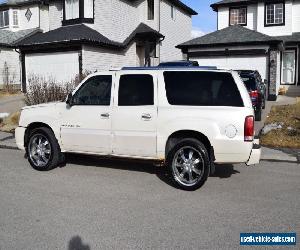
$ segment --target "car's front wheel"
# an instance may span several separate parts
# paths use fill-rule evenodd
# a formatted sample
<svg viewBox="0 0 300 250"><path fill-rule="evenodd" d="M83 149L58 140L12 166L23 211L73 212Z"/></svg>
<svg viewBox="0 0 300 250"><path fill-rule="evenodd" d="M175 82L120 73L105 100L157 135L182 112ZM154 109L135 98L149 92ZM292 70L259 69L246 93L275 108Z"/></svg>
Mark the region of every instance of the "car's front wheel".
<svg viewBox="0 0 300 250"><path fill-rule="evenodd" d="M200 188L204 184L207 179L209 175L210 162L207 150L205 146L199 141L195 139L189 138L187 139L183 139L176 144L173 148L168 155L167 162L171 178L175 185L182 189L191 191Z"/></svg>
<svg viewBox="0 0 300 250"><path fill-rule="evenodd" d="M49 128L44 127L38 128L33 130L29 132L29 137L26 149L28 160L31 166L35 169L41 171L45 171L50 170L59 165L63 157L58 143L53 132Z"/></svg>

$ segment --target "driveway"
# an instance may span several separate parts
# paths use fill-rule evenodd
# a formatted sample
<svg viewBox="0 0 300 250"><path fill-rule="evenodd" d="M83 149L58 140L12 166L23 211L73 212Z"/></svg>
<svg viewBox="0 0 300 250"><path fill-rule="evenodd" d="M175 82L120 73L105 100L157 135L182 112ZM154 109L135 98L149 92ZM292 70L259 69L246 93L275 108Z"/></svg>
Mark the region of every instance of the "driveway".
<svg viewBox="0 0 300 250"><path fill-rule="evenodd" d="M216 176L210 178L202 188L194 192L188 192L176 189L167 182L163 170L146 163L105 160L94 157L69 155L67 166L47 172L39 172L32 169L24 158L22 151L0 149L0 249L222 249L239 249L239 232L295 232L300 233L300 188L299 184L300 168L294 157L280 152L284 155L277 160L273 155L277 155L278 151L267 150L268 157L258 165L249 167L242 164L217 166Z"/></svg>
<svg viewBox="0 0 300 250"><path fill-rule="evenodd" d="M11 113L15 112L19 110L25 105L24 100L24 95L22 94L18 95L14 95L12 96L2 97L0 99L0 113Z"/></svg>

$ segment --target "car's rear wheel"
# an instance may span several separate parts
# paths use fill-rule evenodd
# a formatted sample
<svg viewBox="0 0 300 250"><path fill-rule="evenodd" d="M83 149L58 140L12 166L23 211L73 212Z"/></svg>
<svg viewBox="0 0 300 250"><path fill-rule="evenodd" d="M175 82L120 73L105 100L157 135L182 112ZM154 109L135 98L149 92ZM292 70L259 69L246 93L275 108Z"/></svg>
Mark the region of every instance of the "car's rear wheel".
<svg viewBox="0 0 300 250"><path fill-rule="evenodd" d="M170 152L167 158L167 162L171 178L175 185L182 189L191 191L200 188L204 184L207 179L209 174L210 162L207 150L205 146L199 141L191 138L183 139L176 144Z"/></svg>
<svg viewBox="0 0 300 250"><path fill-rule="evenodd" d="M50 170L59 165L63 158L59 145L57 141L53 132L48 128L42 127L44 128L38 128L33 130L29 132L29 137L26 149L28 160L31 166L35 169L41 171L45 171Z"/></svg>

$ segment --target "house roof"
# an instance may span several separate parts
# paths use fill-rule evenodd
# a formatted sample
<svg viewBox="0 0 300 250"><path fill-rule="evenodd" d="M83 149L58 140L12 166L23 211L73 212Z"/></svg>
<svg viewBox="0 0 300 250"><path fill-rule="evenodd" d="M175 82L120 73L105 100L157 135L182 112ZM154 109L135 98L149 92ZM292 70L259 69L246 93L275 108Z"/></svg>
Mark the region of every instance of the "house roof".
<svg viewBox="0 0 300 250"><path fill-rule="evenodd" d="M8 47L12 46L20 40L32 35L40 31L39 29L26 29L28 30L17 31L19 32L14 32L7 30L0 30L0 46L8 46Z"/></svg>
<svg viewBox="0 0 300 250"><path fill-rule="evenodd" d="M289 36L278 36L275 38L282 40L283 40L284 43L300 43L300 32L296 32Z"/></svg>
<svg viewBox="0 0 300 250"><path fill-rule="evenodd" d="M20 6L34 3L49 2L49 0L48 1L38 0L4 0L2 1L0 0L0 7L16 6ZM190 15L197 15L198 13L194 10L179 0L167 0L176 6L181 9L185 12ZM135 0L128 0L131 1L137 1Z"/></svg>
<svg viewBox="0 0 300 250"><path fill-rule="evenodd" d="M191 40L176 46L176 47L181 49L185 48L194 47L208 47L226 45L258 44L263 44L280 43L281 41L280 39L263 34L238 25L234 25L208 34Z"/></svg>
<svg viewBox="0 0 300 250"><path fill-rule="evenodd" d="M184 11L191 15L197 15L198 13L194 10L182 2L183 1L177 0L167 0L176 6L180 8Z"/></svg>
<svg viewBox="0 0 300 250"><path fill-rule="evenodd" d="M38 3L43 2L40 0L6 0L2 1L0 0L0 7L18 6L22 6L24 5Z"/></svg>
<svg viewBox="0 0 300 250"><path fill-rule="evenodd" d="M270 0L222 0L220 1L219 1L210 5L213 9L215 11L217 11L218 7L226 6L243 5L243 4L245 5L253 3L264 2L273 2ZM276 1L278 0L274 0L272 1ZM297 0L293 0L295 1Z"/></svg>
<svg viewBox="0 0 300 250"><path fill-rule="evenodd" d="M37 45L42 45L62 43L69 43L80 42L80 44L89 44L100 45L106 47L120 48L121 49L126 47L134 38L138 37L159 38L164 37L160 33L154 30L142 22L122 43L111 40L93 29L83 24L80 24L68 26L64 26L54 30L45 33L39 32L32 36L26 38L19 41L16 45L22 47Z"/></svg>

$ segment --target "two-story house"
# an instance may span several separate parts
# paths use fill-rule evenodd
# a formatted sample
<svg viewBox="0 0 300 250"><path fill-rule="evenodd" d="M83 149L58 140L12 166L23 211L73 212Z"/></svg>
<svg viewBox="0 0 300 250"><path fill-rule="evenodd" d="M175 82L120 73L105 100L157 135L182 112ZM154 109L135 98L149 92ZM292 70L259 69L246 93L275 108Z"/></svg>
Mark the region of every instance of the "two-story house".
<svg viewBox="0 0 300 250"><path fill-rule="evenodd" d="M251 69L258 70L263 78L267 80L269 88L269 99L275 100L281 85L300 85L300 0L223 0L211 5L212 9L217 12L217 31L208 34L176 46L191 59L196 60L202 65L214 65L221 68L240 69Z"/></svg>
<svg viewBox="0 0 300 250"><path fill-rule="evenodd" d="M15 46L15 53L20 55L21 77L24 89L29 78L33 75L53 79L59 82L69 82L77 75L87 71L93 71L107 70L113 67L131 66L154 65L161 61L181 59L183 54L174 46L191 38L191 16L198 14L192 9L178 0L41 0L37 1L31 0L9 0L4 4L0 5L0 26L4 31L16 33L26 30L30 30L34 33L11 43L11 47Z"/></svg>

